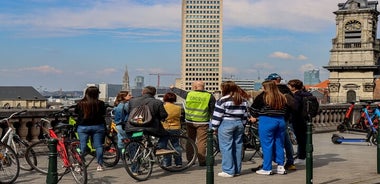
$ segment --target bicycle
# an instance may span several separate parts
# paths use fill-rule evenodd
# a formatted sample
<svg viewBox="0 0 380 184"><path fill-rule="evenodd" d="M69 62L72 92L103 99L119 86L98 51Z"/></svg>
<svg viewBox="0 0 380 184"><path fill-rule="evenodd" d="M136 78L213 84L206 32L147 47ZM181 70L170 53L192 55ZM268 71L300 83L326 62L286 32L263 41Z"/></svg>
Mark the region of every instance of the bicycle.
<svg viewBox="0 0 380 184"><path fill-rule="evenodd" d="M149 131L144 130L146 129L142 129L126 133L131 134L130 138L125 139L126 145L122 152L122 159L126 170L129 175L133 178L138 181L144 181L148 179L152 173L153 169L153 164L156 163L163 169L167 171L173 172L177 172L185 170L191 167L195 161L197 156L197 148L194 142L189 138L185 136L181 135L169 135L168 148L165 152L160 153L156 152L158 143L156 138L150 135ZM162 160L165 158L174 157L174 159L181 159L183 164L178 164L174 166L164 165ZM179 139L180 149L176 150L172 144L170 139Z"/></svg>
<svg viewBox="0 0 380 184"><path fill-rule="evenodd" d="M79 141L73 138L74 126L68 124L62 123L58 123L55 127L60 133L59 137L54 130L51 125L51 121L45 118L41 118L41 125L39 125L43 128L44 132L48 132L48 135L45 134L45 139L39 141L34 143L27 149L26 153L26 157L29 164L37 171L44 174L48 173L49 162L45 162L49 160L49 146L48 141L52 138L58 140L57 149L58 155L60 159L57 159L57 172L60 177L58 181L67 173L71 173L73 177L77 184L87 184L87 168L83 158L77 150L79 149ZM29 158L30 150L33 150L37 157L37 164L34 164ZM48 124L48 128L41 126L45 123Z"/></svg>
<svg viewBox="0 0 380 184"><path fill-rule="evenodd" d="M0 142L0 184L10 184L15 182L19 176L20 168L19 160L16 153L11 147L6 144L2 142Z"/></svg>
<svg viewBox="0 0 380 184"><path fill-rule="evenodd" d="M353 116L354 106L355 108L355 102L351 102L351 103L346 112L345 115L343 122L337 126L337 130L341 133L347 131L366 132L369 127L369 124L367 118L366 120L366 115L363 109L364 108L361 108L360 113L360 117L357 121L352 124L350 122ZM364 105L368 112L370 112L371 104L372 103L371 101L367 101L367 105ZM373 123L376 129L377 128L378 120L374 118Z"/></svg>
<svg viewBox="0 0 380 184"><path fill-rule="evenodd" d="M11 147L16 153L20 163L20 168L24 170L29 171L33 169L28 163L25 156L26 150L29 146L29 145L26 141L22 140L18 134L17 135L16 130L13 124L15 122L13 122L9 120L18 115L26 112L28 110L23 110L16 112L12 113L9 117L1 119L0 123L6 123L8 127L8 128L4 135L1 139L1 141ZM32 150L31 151L31 156L30 154L33 163L36 163L36 157Z"/></svg>

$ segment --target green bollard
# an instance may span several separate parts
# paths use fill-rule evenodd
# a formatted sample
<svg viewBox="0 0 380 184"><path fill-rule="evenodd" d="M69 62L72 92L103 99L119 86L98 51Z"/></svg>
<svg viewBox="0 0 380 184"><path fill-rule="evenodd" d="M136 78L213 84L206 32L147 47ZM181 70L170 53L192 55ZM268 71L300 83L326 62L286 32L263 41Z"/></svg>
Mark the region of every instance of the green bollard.
<svg viewBox="0 0 380 184"><path fill-rule="evenodd" d="M49 139L48 143L49 149L49 159L48 172L46 180L46 184L57 184L58 182L57 164L57 146L58 140L54 139Z"/></svg>
<svg viewBox="0 0 380 184"><path fill-rule="evenodd" d="M380 174L380 146L379 142L380 140L380 134L379 130L380 132L380 127L378 127L377 132L377 136L376 140L377 146L377 173Z"/></svg>
<svg viewBox="0 0 380 184"><path fill-rule="evenodd" d="M210 128L207 132L207 147L206 164L207 168L206 175L206 183L209 184L214 184L214 169L213 171L214 164L213 147L213 134L214 130Z"/></svg>
<svg viewBox="0 0 380 184"><path fill-rule="evenodd" d="M308 184L312 184L313 182L313 153L312 136L312 125L311 118L309 115L307 122L307 133L306 131L307 136L306 153L306 183Z"/></svg>

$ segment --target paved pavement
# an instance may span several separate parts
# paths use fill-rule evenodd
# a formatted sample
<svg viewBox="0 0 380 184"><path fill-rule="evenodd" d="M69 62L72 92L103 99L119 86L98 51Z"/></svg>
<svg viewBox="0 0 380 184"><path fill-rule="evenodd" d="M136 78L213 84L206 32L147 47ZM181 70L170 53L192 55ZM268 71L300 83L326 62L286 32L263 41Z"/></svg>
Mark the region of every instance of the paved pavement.
<svg viewBox="0 0 380 184"><path fill-rule="evenodd" d="M313 135L313 183L320 184L380 184L380 174L377 174L377 146L370 146L366 143L343 143L338 145L331 142L331 137L332 133L320 133ZM217 173L221 171L221 156L215 158L216 165L214 168L214 184L230 184L235 183L244 184L249 183L262 184L266 183L275 184L285 183L298 184L306 183L306 166L298 166L296 171L290 172L286 175L274 175L268 176L258 175L252 172L251 169L261 163L261 159L255 158L250 161L243 161L242 176L230 178L222 178L217 176ZM156 166L152 175L148 180L140 183L159 184L176 184L180 183L183 184L206 183L206 167L195 166L181 173L171 173L163 170ZM128 175L120 162L115 168L109 168L102 172L96 172L95 164L90 166L88 172L89 184L134 183L138 183ZM20 175L16 182L17 184L46 183L46 176L33 171L21 171ZM67 174L58 182L64 184L72 184L74 182L70 174ZM364 135L350 134L340 134L346 137L364 137Z"/></svg>

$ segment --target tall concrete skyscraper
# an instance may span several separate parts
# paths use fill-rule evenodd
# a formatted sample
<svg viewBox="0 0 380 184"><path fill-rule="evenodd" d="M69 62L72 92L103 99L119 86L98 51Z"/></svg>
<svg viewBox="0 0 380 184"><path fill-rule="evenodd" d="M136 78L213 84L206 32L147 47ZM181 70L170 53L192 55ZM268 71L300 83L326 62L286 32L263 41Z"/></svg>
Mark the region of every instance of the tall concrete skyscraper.
<svg viewBox="0 0 380 184"><path fill-rule="evenodd" d="M182 0L182 39L181 78L180 83L175 84L180 88L186 90L191 90L191 85L193 81L201 80L205 82L206 86L205 90L212 92L216 90L219 90L222 79L222 53L223 45L222 41L223 29L223 0Z"/></svg>

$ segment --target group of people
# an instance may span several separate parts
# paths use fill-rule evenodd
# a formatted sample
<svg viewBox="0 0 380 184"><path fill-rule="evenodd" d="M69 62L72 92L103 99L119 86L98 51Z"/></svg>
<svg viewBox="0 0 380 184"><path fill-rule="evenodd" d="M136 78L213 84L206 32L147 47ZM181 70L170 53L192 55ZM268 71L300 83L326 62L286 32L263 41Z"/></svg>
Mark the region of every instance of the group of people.
<svg viewBox="0 0 380 184"><path fill-rule="evenodd" d="M205 83L201 81L193 82L191 91L185 91L170 85L171 91L165 94L162 101L155 98L156 88L152 86L147 86L143 88L141 96L132 98L131 92L121 90L115 101L113 113L118 133L118 146L120 150L124 148L124 144L122 140L128 137L126 130L132 131L136 127L129 123L128 118L131 111L144 103L148 105L152 115L152 120L146 129L153 135L159 137L157 153L165 152L169 134L179 134L181 127L181 119L184 115L187 136L195 142L199 152L186 154L197 154L199 166L206 166L207 129L212 128L218 136L218 142L222 157L222 172L217 174L221 177L233 177L241 174L242 162L243 136L246 123L259 123L259 134L263 155L263 162L261 168L254 170L257 174L268 175L272 174L272 162L277 163L277 168L274 172L280 174L286 174L286 170L296 170L295 164L305 164L306 152L306 117L302 116L302 98L312 94L305 90L302 81L295 79L288 81L287 85L280 83L282 79L278 74L272 73L262 84L262 92L254 98L253 103L248 102L252 96L248 94L232 81L226 81L221 84L221 98L216 100L213 94L205 90ZM86 143L90 135L93 138L98 166L97 171L103 171L103 143L106 129L105 124L105 103L99 99L99 88L92 86L86 89L84 98L78 102L75 110L78 115L78 131L82 150L86 150ZM297 159L293 160L293 149L286 131L289 123L292 124L298 142ZM168 167L173 164L179 168L182 164L182 157L175 158L165 157L163 164ZM177 96L185 99L184 108L174 104L177 100ZM180 146L178 140L170 140L174 147L180 151Z"/></svg>

